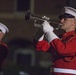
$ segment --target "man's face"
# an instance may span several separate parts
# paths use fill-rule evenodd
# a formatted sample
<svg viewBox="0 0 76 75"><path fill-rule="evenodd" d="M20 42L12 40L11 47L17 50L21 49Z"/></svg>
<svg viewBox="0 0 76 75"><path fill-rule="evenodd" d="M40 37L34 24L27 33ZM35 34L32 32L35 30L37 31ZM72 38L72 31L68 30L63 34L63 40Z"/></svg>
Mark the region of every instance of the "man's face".
<svg viewBox="0 0 76 75"><path fill-rule="evenodd" d="M62 24L61 29L65 30L66 31L70 31L74 29L75 29L75 19L73 18L62 18L61 21Z"/></svg>

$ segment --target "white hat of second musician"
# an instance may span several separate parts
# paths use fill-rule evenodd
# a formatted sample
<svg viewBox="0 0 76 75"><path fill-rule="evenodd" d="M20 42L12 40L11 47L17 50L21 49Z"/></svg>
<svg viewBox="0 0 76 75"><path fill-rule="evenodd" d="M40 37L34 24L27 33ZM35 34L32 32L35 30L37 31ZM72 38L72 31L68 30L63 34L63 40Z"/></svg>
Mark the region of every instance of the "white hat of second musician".
<svg viewBox="0 0 76 75"><path fill-rule="evenodd" d="M59 18L64 17L69 18L73 18L73 16L76 20L76 9L68 6L65 6L62 10L62 12L60 16L59 17Z"/></svg>
<svg viewBox="0 0 76 75"><path fill-rule="evenodd" d="M0 23L0 31L4 33L4 34L10 31L9 30L3 23Z"/></svg>

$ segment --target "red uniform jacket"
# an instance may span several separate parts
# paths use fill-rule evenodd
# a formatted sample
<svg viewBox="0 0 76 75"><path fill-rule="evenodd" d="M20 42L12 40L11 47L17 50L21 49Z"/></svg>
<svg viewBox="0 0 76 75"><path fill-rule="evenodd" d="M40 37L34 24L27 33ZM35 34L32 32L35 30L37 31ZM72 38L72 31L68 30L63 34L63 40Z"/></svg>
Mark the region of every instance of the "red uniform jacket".
<svg viewBox="0 0 76 75"><path fill-rule="evenodd" d="M65 33L60 36L61 39L55 39L49 43L48 42L44 40L35 42L34 40L34 44L36 48L36 50L47 52L53 53L52 54L52 56L53 60L52 58L53 64L54 73L51 75L76 75L76 36L75 31L73 31Z"/></svg>
<svg viewBox="0 0 76 75"><path fill-rule="evenodd" d="M8 48L6 44L1 42L0 43L0 72L2 69L2 67L7 57L8 53Z"/></svg>

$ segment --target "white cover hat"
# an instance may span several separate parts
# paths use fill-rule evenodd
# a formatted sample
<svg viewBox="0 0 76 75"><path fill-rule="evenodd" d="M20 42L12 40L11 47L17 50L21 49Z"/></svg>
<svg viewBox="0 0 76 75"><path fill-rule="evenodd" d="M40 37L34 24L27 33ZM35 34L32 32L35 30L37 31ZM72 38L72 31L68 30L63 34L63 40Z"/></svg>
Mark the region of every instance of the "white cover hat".
<svg viewBox="0 0 76 75"><path fill-rule="evenodd" d="M0 30L5 34L7 32L9 32L9 30L4 24L0 23Z"/></svg>
<svg viewBox="0 0 76 75"><path fill-rule="evenodd" d="M76 20L76 9L73 8L68 6L65 6L62 10L62 14L58 17L64 17L66 13L67 15L68 18L73 18L73 16Z"/></svg>

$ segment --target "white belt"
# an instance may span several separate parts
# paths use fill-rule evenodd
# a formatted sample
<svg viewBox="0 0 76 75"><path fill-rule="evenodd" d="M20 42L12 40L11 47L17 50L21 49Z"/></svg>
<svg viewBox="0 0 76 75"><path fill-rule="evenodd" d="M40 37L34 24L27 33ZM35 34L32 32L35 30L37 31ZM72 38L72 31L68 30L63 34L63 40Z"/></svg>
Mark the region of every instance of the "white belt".
<svg viewBox="0 0 76 75"><path fill-rule="evenodd" d="M61 73L67 73L72 74L76 74L76 70L71 69L67 69L59 68L54 68L54 72Z"/></svg>

